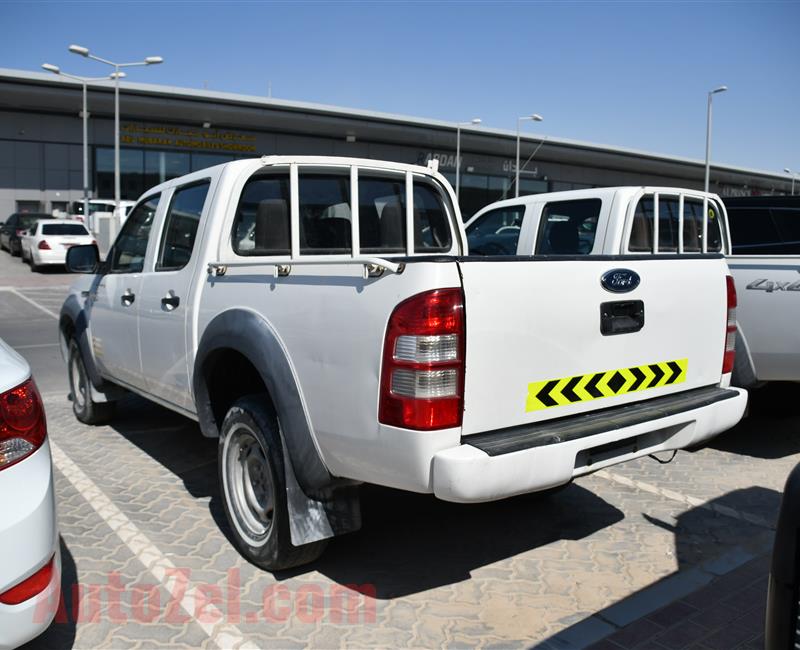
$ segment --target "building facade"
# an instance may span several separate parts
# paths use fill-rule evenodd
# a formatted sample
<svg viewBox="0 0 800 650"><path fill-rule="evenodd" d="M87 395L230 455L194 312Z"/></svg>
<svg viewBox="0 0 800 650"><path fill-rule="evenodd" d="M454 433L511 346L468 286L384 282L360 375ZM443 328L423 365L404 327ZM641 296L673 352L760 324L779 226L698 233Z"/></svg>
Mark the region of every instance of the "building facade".
<svg viewBox="0 0 800 650"><path fill-rule="evenodd" d="M456 160L456 128L454 123L283 100L144 84L122 83L120 93L121 199L135 199L150 186L183 174L237 158L276 154L352 156L424 164L435 158L441 170L454 184L456 165L460 163L460 200L465 219L487 203L514 195L516 132L476 127L462 128L460 161ZM15 211L41 211L68 210L71 203L82 199L82 132L80 84L53 75L0 69L0 221ZM521 148L520 194L614 185L659 185L703 188L704 162L525 133ZM114 198L114 145L113 84L103 81L89 85L89 185L92 198ZM781 174L717 165L712 167L711 190L725 196L790 193L790 180Z"/></svg>

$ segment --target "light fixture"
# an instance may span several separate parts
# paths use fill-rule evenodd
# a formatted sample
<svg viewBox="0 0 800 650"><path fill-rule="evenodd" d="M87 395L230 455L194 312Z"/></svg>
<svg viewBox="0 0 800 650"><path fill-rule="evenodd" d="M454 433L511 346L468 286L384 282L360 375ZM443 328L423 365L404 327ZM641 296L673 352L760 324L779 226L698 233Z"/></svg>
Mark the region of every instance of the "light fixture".
<svg viewBox="0 0 800 650"><path fill-rule="evenodd" d="M211 127L211 123L208 121L206 121L202 123L202 127L206 129L208 129Z"/></svg>

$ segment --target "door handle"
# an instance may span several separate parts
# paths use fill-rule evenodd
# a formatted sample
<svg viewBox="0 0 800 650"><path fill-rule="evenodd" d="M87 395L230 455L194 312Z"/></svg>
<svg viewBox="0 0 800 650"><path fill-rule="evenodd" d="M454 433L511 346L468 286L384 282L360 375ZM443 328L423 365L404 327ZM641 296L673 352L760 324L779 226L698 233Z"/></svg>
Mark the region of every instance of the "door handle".
<svg viewBox="0 0 800 650"><path fill-rule="evenodd" d="M135 298L135 294L128 288L121 296L121 302L123 306L130 306L134 302Z"/></svg>
<svg viewBox="0 0 800 650"><path fill-rule="evenodd" d="M172 293L171 291L161 299L161 303L163 307L169 311L173 310L179 306L180 302L180 298Z"/></svg>

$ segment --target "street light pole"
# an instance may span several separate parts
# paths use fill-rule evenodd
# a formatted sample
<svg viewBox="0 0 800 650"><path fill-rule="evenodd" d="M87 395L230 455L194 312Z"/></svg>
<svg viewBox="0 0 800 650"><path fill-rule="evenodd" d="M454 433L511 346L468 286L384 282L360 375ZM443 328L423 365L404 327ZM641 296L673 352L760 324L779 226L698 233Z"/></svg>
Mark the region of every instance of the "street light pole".
<svg viewBox="0 0 800 650"><path fill-rule="evenodd" d="M68 49L71 52L114 67L114 72L112 76L115 82L115 168L114 173L115 197L115 213L120 217L121 184L120 163L120 122L119 99L119 79L125 75L119 69L124 67L143 66L163 63L163 58L159 56L146 57L144 61L124 63L113 62L90 53L89 49L78 45L70 45Z"/></svg>
<svg viewBox="0 0 800 650"><path fill-rule="evenodd" d="M712 96L718 93L728 91L728 87L723 85L708 92L707 107L707 123L706 144L705 167L704 191L709 192L710 168L711 131L712 129Z"/></svg>
<svg viewBox="0 0 800 650"><path fill-rule="evenodd" d="M527 120L541 122L544 118L538 114L534 114L527 116L519 117L517 121L516 153L515 176L515 198L519 197L520 175L520 158L521 122Z"/></svg>
<svg viewBox="0 0 800 650"><path fill-rule="evenodd" d="M88 121L87 86L88 82L99 81L106 81L108 77L87 78L69 74L61 71L59 67L51 64L45 63L42 68L55 74L63 76L80 82L82 87L82 119L83 141L82 145L83 161L83 209L84 219L90 231L94 232L93 225L93 220L89 212L88 201L89 203L88 162Z"/></svg>
<svg viewBox="0 0 800 650"><path fill-rule="evenodd" d="M791 195L794 196L795 183L795 179L796 175L793 171L788 168L784 168L784 172L790 175L791 179Z"/></svg>
<svg viewBox="0 0 800 650"><path fill-rule="evenodd" d="M456 188L455 186L457 201L460 196L460 172L461 162L460 149L461 127L469 125L478 125L482 122L480 118L474 118L467 122L460 122L456 124L457 130L456 164Z"/></svg>

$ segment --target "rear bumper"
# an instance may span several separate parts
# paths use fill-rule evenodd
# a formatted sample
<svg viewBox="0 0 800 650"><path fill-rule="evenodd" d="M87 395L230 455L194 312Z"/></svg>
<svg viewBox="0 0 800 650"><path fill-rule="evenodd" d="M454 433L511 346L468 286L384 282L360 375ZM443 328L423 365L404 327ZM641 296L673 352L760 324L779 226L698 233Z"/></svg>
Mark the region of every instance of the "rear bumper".
<svg viewBox="0 0 800 650"><path fill-rule="evenodd" d="M440 451L433 458L433 493L443 500L465 503L489 501L557 486L602 468L655 452L679 449L698 444L735 425L743 416L747 401L747 391L736 388L726 389L711 387L617 409L583 419L539 425L528 429L519 428L465 437L461 445Z"/></svg>
<svg viewBox="0 0 800 650"><path fill-rule="evenodd" d="M36 265L64 265L65 263L67 249L63 249L43 250L32 248L30 255Z"/></svg>
<svg viewBox="0 0 800 650"><path fill-rule="evenodd" d="M0 604L0 650L19 646L43 632L50 624L56 612L60 587L61 561L58 542L53 481L49 443L46 439L43 446L26 459L0 472L0 558L0 593L20 583L44 566L55 554L54 569L50 583L42 592L17 605Z"/></svg>

